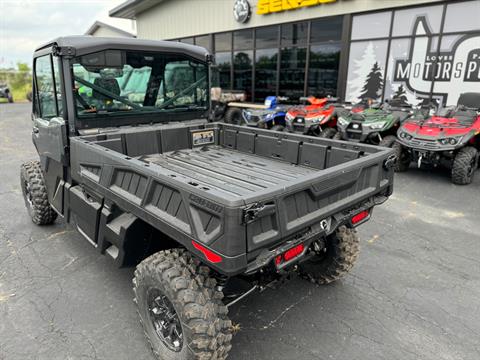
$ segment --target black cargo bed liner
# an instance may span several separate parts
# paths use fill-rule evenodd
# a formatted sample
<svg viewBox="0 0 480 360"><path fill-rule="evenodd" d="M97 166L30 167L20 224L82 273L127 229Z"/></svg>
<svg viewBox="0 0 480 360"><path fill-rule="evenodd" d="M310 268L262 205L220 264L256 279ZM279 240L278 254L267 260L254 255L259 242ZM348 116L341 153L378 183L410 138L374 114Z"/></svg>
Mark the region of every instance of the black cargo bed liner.
<svg viewBox="0 0 480 360"><path fill-rule="evenodd" d="M228 149L221 146L212 145L199 148L178 150L161 154L146 155L139 158L141 161L157 164L165 168L189 178L193 182L205 187L236 196L246 195L264 189L296 180L319 170L303 166L295 165L259 156Z"/></svg>

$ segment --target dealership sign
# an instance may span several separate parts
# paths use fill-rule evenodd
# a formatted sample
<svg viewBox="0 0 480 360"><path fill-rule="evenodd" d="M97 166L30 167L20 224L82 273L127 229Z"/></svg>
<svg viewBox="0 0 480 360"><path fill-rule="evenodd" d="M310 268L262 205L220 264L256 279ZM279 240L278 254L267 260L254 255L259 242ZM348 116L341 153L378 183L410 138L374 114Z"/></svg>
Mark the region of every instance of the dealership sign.
<svg viewBox="0 0 480 360"><path fill-rule="evenodd" d="M245 23L249 20L251 12L250 4L249 4L248 0L235 0L234 6L233 9L234 17L236 21L241 23Z"/></svg>
<svg viewBox="0 0 480 360"><path fill-rule="evenodd" d="M419 17L415 25L414 31L408 58L395 61L393 81L398 82L404 82L411 91L421 94L428 94L431 90L431 82L434 81L434 95L448 96L451 103L456 102L461 93L479 91L480 71L480 35L474 34L460 36L454 43L450 50L437 52L431 50L431 34L425 18Z"/></svg>
<svg viewBox="0 0 480 360"><path fill-rule="evenodd" d="M338 0L258 0L257 5L257 9L256 13L260 15L274 13L301 8L309 7L318 5L323 4L336 2Z"/></svg>

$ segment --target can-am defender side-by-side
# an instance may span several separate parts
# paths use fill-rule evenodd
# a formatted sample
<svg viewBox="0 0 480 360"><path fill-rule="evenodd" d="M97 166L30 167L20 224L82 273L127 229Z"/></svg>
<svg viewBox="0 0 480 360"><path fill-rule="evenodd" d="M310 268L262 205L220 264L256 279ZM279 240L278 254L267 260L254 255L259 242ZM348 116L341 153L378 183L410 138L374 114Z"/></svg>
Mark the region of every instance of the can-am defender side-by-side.
<svg viewBox="0 0 480 360"><path fill-rule="evenodd" d="M285 117L285 125L274 130L284 131L282 130L327 138L333 138L337 131L336 129L338 110L342 105L338 104L338 99L334 98L318 98L312 96L305 98L300 99L306 101L310 104L308 105L303 105L290 108Z"/></svg>
<svg viewBox="0 0 480 360"><path fill-rule="evenodd" d="M337 126L338 132L334 139L339 139L388 147L392 147L396 140L396 134L398 129L405 120L414 114L414 108L393 99L384 103L371 103L367 106L361 104L358 106L354 106L350 112L344 112L338 116Z"/></svg>
<svg viewBox="0 0 480 360"><path fill-rule="evenodd" d="M457 106L447 107L439 111L433 116L423 120L414 119L406 121L399 130L397 143L393 147L398 156L398 161L396 167L396 171L406 171L412 161L420 167L426 164L434 167L445 165L451 168L451 178L453 183L461 185L471 183L474 173L478 166L480 145L480 93L463 93L459 98Z"/></svg>
<svg viewBox="0 0 480 360"><path fill-rule="evenodd" d="M52 223L58 215L78 230L88 243L119 266L136 265L133 283L136 306L147 338L157 359L226 359L235 327L228 318L228 306L293 272L319 284L326 284L339 279L351 270L359 254L359 242L355 228L371 218L375 206L386 201L392 192L395 157L390 149L222 123L208 123L210 107L210 54L203 48L180 43L132 39L75 36L59 38L37 49L34 54L33 128L32 137L40 159L22 164L20 177L25 203L33 222L40 225ZM119 85L132 76L139 77L134 97L124 96ZM143 77L146 68L150 76Z"/></svg>
<svg viewBox="0 0 480 360"><path fill-rule="evenodd" d="M265 98L264 105L259 107L251 107L242 110L242 120L241 124L248 126L262 128L277 130L278 126L281 126L285 124L285 115L287 110L290 106L283 104L279 102L289 100L285 97L269 96Z"/></svg>

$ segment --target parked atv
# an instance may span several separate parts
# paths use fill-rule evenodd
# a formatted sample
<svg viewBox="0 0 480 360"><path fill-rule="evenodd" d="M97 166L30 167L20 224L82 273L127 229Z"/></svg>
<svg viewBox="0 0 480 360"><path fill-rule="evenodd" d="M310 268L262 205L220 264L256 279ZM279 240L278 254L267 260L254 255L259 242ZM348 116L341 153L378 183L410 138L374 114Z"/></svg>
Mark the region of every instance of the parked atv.
<svg viewBox="0 0 480 360"><path fill-rule="evenodd" d="M3 83L0 83L0 98L6 98L9 103L13 103L14 102L12 93L10 89L7 84Z"/></svg>
<svg viewBox="0 0 480 360"><path fill-rule="evenodd" d="M342 113L338 118L337 125L338 132L335 136L335 139L366 143L388 147L392 147L396 140L396 134L398 129L404 121L415 114L414 109L410 106L393 98L391 101L383 103L371 103L367 107L363 104L358 105L354 105L351 111Z"/></svg>
<svg viewBox="0 0 480 360"><path fill-rule="evenodd" d="M285 116L287 111L290 106L288 105L280 105L279 102L289 100L285 97L269 96L265 99L264 105L244 104L251 107L242 110L242 120L240 124L255 127L264 128L277 130L277 126L284 126L285 122Z"/></svg>
<svg viewBox="0 0 480 360"><path fill-rule="evenodd" d="M303 105L294 107L289 109L285 117L285 125L277 125L272 129L279 131L299 132L299 133L327 138L333 138L337 131L336 128L337 118L340 110L344 110L344 104L340 104L336 98L318 98L311 96L311 97L299 99L309 102L311 105Z"/></svg>
<svg viewBox="0 0 480 360"><path fill-rule="evenodd" d="M397 154L398 160L396 166L396 171L407 171L411 162L416 162L419 168L423 164L437 166L445 164L451 168L451 178L453 183L461 185L472 183L474 172L478 168L480 144L480 93L465 93L460 96L457 106L444 108L433 116L423 120L413 119L406 122L399 129L397 142L393 147Z"/></svg>

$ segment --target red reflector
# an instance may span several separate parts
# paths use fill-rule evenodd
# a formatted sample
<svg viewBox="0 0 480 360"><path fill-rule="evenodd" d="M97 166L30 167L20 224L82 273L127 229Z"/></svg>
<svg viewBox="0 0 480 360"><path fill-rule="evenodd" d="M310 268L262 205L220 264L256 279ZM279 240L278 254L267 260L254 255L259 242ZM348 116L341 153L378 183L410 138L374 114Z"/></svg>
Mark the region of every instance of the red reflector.
<svg viewBox="0 0 480 360"><path fill-rule="evenodd" d="M192 240L192 244L194 247L205 255L206 259L212 263L218 263L222 261L222 259L221 257L210 250Z"/></svg>
<svg viewBox="0 0 480 360"><path fill-rule="evenodd" d="M353 216L351 219L352 224L354 224L358 223L363 220L369 215L369 211L367 210L365 210Z"/></svg>
<svg viewBox="0 0 480 360"><path fill-rule="evenodd" d="M288 261L296 257L302 253L304 249L304 245L302 244L300 244L286 251L283 256L285 261Z"/></svg>

